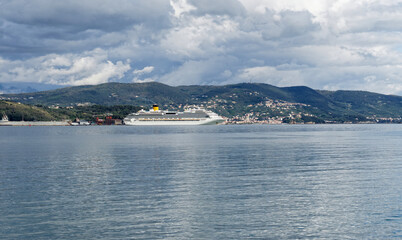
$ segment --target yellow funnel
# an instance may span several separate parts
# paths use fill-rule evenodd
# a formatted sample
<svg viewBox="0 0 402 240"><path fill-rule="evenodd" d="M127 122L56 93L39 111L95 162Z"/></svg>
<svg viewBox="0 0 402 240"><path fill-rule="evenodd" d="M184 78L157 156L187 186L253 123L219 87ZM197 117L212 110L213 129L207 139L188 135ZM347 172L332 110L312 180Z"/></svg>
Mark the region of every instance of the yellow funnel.
<svg viewBox="0 0 402 240"><path fill-rule="evenodd" d="M153 105L153 109L154 111L158 111L159 109L158 105Z"/></svg>

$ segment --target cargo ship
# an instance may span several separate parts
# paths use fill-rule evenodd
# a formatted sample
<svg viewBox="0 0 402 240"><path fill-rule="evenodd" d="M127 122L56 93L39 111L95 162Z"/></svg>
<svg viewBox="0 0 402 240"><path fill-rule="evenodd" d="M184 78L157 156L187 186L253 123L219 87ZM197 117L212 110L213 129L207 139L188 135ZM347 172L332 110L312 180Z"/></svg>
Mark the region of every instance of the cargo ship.
<svg viewBox="0 0 402 240"><path fill-rule="evenodd" d="M132 113L127 116L124 120L124 125L212 125L221 123L225 121L222 117L219 116L214 112L199 108L197 109L189 109L182 112L177 111L159 110L158 105L153 105L153 108L148 111L142 109L136 113Z"/></svg>

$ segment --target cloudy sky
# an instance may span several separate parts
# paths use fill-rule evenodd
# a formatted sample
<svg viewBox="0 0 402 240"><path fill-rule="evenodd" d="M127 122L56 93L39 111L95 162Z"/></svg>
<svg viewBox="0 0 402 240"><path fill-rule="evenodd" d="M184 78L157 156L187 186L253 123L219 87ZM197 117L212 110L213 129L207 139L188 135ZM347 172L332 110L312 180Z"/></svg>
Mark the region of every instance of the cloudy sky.
<svg viewBox="0 0 402 240"><path fill-rule="evenodd" d="M402 95L402 0L161 0L65 0L61 1L47 0L0 0L0 83L29 82L66 86L71 85L98 84L108 82L134 82L157 81L171 85L222 84L245 82L260 82L280 86L304 85L317 89L336 90L340 89L361 90Z"/></svg>

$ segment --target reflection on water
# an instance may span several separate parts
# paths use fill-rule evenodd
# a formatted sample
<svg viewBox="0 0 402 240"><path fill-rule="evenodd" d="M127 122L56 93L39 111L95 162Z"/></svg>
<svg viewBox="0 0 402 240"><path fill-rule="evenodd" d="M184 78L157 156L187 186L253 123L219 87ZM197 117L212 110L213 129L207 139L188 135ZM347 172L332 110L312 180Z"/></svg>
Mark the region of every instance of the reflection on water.
<svg viewBox="0 0 402 240"><path fill-rule="evenodd" d="M367 239L402 238L402 213L400 209L402 197L401 155L402 125L332 125L310 126L267 126L135 127L0 127L0 236L4 239L156 239L226 239L259 238L295 239L300 238L338 239L349 238Z"/></svg>

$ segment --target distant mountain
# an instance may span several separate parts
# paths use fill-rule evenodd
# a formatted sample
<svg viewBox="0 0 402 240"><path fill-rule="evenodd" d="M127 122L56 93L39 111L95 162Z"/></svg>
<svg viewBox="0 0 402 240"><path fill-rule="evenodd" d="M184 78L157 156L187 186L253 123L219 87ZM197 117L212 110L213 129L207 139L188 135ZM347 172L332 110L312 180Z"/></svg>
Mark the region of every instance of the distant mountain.
<svg viewBox="0 0 402 240"><path fill-rule="evenodd" d="M402 118L402 97L359 91L325 91L315 90L304 86L288 87L276 87L271 85L259 83L246 83L218 86L182 86L174 87L156 82L148 83L109 83L97 85L72 87L32 93L14 94L2 94L0 98L31 104L70 106L85 104L111 105L131 105L149 107L153 104L160 104L163 108L180 109L187 105L201 105L228 117L239 117L247 115L260 120L278 118L282 119L289 118L293 121L299 119L306 121L321 122L325 121L346 122L362 121L377 118Z"/></svg>
<svg viewBox="0 0 402 240"><path fill-rule="evenodd" d="M39 83L27 82L22 82L20 83L0 83L0 94L10 94L29 93L50 90L60 88L62 87L58 85L52 85Z"/></svg>

